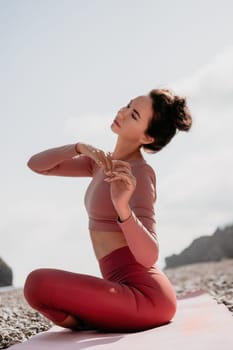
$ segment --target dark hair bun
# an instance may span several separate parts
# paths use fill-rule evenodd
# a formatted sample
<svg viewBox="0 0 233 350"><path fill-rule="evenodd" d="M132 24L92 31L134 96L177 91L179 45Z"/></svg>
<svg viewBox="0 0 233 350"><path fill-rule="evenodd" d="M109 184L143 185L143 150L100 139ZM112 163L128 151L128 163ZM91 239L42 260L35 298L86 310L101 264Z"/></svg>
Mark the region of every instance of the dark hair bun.
<svg viewBox="0 0 233 350"><path fill-rule="evenodd" d="M178 129L182 131L187 131L191 128L192 122L191 114L186 104L186 98L175 95L174 97L173 104L172 102L174 112L173 115L173 120L176 127Z"/></svg>
<svg viewBox="0 0 233 350"><path fill-rule="evenodd" d="M152 100L153 115L151 120L146 131L147 135L148 135L154 138L154 142L150 144L142 145L145 151L154 153L160 151L163 147L169 143L176 133L176 130L187 131L191 128L192 124L192 117L189 109L187 106L185 97L176 95L172 90L163 88L161 89L154 89L149 92L149 96Z"/></svg>

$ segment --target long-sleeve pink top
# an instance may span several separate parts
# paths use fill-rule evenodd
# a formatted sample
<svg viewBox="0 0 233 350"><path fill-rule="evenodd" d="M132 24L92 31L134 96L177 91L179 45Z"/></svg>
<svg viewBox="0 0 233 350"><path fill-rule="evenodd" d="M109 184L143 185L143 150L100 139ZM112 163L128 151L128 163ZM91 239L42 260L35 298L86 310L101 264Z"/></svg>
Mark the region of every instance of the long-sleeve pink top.
<svg viewBox="0 0 233 350"><path fill-rule="evenodd" d="M32 170L38 173L46 175L62 176L93 177L86 191L85 198L85 205L89 218L89 229L96 231L110 231L117 232L122 231L131 250L138 262L147 267L151 266L157 261L159 252L159 244L157 239L154 206L156 198L156 177L152 168L144 159L129 161L131 165L131 170L136 179L136 188L131 198L129 203L132 213L128 219L122 222L118 221L118 215L112 203L110 193L110 184L103 181L106 176L101 168L89 157L82 155L77 155L75 148L75 144L71 144L46 150L32 156L27 163Z"/></svg>

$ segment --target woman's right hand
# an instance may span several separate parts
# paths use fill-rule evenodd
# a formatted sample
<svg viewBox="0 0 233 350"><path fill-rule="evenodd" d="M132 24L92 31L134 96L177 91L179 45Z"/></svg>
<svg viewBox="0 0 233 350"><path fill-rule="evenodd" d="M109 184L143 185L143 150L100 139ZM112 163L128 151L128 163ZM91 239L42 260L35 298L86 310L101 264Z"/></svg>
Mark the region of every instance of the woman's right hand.
<svg viewBox="0 0 233 350"><path fill-rule="evenodd" d="M82 154L87 156L91 158L105 171L112 171L112 161L110 153L107 153L100 149L98 149L88 144L82 143L77 143L76 146L77 151L78 151Z"/></svg>

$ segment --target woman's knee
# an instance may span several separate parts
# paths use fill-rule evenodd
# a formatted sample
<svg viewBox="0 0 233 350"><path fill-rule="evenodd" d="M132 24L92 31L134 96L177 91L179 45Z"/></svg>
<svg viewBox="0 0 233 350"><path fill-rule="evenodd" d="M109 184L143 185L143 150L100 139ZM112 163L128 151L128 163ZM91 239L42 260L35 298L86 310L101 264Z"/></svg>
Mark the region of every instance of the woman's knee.
<svg viewBox="0 0 233 350"><path fill-rule="evenodd" d="M39 306L44 298L49 292L49 288L48 284L49 278L49 269L45 269L41 268L42 269L37 269L32 271L27 277L25 281L24 288L24 294L25 298L29 304L33 307Z"/></svg>

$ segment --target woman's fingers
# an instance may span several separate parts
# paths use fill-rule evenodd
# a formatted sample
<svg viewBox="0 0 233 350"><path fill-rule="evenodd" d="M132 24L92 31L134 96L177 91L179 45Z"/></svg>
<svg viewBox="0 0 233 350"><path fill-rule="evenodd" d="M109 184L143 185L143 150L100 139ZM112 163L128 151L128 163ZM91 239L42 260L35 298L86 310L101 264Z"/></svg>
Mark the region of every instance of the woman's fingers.
<svg viewBox="0 0 233 350"><path fill-rule="evenodd" d="M113 166L113 170L111 171L105 171L105 173L110 179L119 180L124 180L124 175L129 177L130 178L134 179L134 177L132 173L130 168L131 168L130 164L125 164L125 162L120 162L122 163L118 163L117 166ZM107 179L106 181L108 181Z"/></svg>
<svg viewBox="0 0 233 350"><path fill-rule="evenodd" d="M106 155L107 169L108 171L112 171L113 169L113 164L111 156L112 155L108 152Z"/></svg>
<svg viewBox="0 0 233 350"><path fill-rule="evenodd" d="M132 176L132 174L131 170L126 167L123 168L122 166L121 168L119 168L116 170L109 171L111 170L105 171L105 173L106 175L111 177L121 175L119 174L123 174L127 175Z"/></svg>
<svg viewBox="0 0 233 350"><path fill-rule="evenodd" d="M118 168L113 170L112 173L116 173L114 174L121 173L125 173L131 175L132 175L132 173L130 169L126 167L120 167Z"/></svg>
<svg viewBox="0 0 233 350"><path fill-rule="evenodd" d="M119 168L120 167L126 167L131 170L131 166L129 162L118 160L114 160L112 161L114 170Z"/></svg>
<svg viewBox="0 0 233 350"><path fill-rule="evenodd" d="M100 150L96 150L95 155L96 160L99 165L101 165L105 168L106 166L105 155L104 151Z"/></svg>
<svg viewBox="0 0 233 350"><path fill-rule="evenodd" d="M106 174L109 173L111 173L113 169L113 161L110 153L109 152L107 153L103 152L99 154L99 159L101 160L101 164L103 164L103 167Z"/></svg>
<svg viewBox="0 0 233 350"><path fill-rule="evenodd" d="M111 170L112 168L112 166L111 157L103 151L99 149L92 149L92 158L95 160L98 165L102 167L106 170Z"/></svg>
<svg viewBox="0 0 233 350"><path fill-rule="evenodd" d="M100 149L98 149L88 145L88 150L90 154L91 158L93 158L97 164L103 168L106 174L115 171L124 171L122 170L126 171L127 168L130 172L131 170L131 166L129 162L125 161L112 159L110 152L106 153Z"/></svg>
<svg viewBox="0 0 233 350"><path fill-rule="evenodd" d="M88 144L82 144L82 152L83 154L88 156L94 160L97 164L105 170L108 171L112 171L113 166L112 161L112 159L110 153L106 153L102 150L94 147Z"/></svg>
<svg viewBox="0 0 233 350"><path fill-rule="evenodd" d="M111 182L119 180L124 182L125 183L129 185L131 185L135 186L136 184L136 178L131 174L124 172L112 172L113 176L105 179L106 182Z"/></svg>

